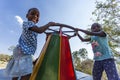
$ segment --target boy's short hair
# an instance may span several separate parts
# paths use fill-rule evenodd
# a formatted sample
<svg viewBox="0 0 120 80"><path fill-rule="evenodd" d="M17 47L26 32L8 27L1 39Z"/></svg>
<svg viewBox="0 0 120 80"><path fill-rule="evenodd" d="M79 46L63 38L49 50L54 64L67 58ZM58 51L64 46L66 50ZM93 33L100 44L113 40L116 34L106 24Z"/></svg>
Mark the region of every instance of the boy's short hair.
<svg viewBox="0 0 120 80"><path fill-rule="evenodd" d="M40 11L36 8L30 8L28 11L28 13L32 10Z"/></svg>

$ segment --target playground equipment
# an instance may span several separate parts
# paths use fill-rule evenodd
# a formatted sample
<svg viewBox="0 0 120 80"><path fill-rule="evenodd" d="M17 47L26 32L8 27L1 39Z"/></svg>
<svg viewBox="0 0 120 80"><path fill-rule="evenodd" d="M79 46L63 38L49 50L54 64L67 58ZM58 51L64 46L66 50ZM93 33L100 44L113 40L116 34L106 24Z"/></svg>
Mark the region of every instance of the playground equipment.
<svg viewBox="0 0 120 80"><path fill-rule="evenodd" d="M45 32L47 35L47 37L45 45L44 45L39 57L34 67L33 72L30 78L30 80L74 80L78 79L76 77L75 71L73 65L71 53L69 42L69 40L68 39L74 35L75 31L74 27L68 25L60 24L56 24L56 26L52 27L52 26ZM58 27L58 29L55 29L55 27ZM72 33L73 35L69 34Z"/></svg>
<svg viewBox="0 0 120 80"><path fill-rule="evenodd" d="M89 75L78 71L75 71L73 66L71 54L69 42L68 37L69 39L69 37L74 35L75 31L74 27L73 27L66 25L63 26L63 24L60 24L56 25L56 27L52 27L52 26L44 33L47 34L48 37L45 44L44 45L38 60L37 59L37 63L35 64L33 72L30 78L30 80L94 80L91 78L93 77ZM12 78L4 75L4 69L0 69L0 80L12 80ZM60 27L61 26L63 27ZM56 29L57 28L59 29Z"/></svg>

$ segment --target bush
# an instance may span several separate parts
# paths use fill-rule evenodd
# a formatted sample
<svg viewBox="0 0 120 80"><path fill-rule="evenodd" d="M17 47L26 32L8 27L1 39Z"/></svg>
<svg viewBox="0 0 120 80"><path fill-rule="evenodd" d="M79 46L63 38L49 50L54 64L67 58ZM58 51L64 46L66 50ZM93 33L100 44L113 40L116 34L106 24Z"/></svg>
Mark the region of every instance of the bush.
<svg viewBox="0 0 120 80"><path fill-rule="evenodd" d="M11 56L10 55L0 54L0 61L7 62L10 60Z"/></svg>

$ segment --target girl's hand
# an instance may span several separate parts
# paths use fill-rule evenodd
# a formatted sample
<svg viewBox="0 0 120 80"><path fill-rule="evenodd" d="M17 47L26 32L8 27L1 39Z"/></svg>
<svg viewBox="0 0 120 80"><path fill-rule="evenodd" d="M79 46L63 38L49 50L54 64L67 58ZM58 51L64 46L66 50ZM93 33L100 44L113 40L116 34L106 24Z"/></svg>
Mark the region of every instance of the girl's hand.
<svg viewBox="0 0 120 80"><path fill-rule="evenodd" d="M102 54L100 52L96 52L95 55L97 57L101 56Z"/></svg>
<svg viewBox="0 0 120 80"><path fill-rule="evenodd" d="M77 37L79 35L78 30L79 32L79 28L75 28L76 33Z"/></svg>
<svg viewBox="0 0 120 80"><path fill-rule="evenodd" d="M78 36L79 35L78 30L75 30L75 34L73 35Z"/></svg>

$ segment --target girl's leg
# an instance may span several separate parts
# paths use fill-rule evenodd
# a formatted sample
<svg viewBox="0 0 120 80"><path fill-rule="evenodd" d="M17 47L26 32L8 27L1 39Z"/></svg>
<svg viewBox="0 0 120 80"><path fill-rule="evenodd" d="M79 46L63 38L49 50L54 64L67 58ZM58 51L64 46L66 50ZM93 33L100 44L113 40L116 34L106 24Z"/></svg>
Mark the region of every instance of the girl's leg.
<svg viewBox="0 0 120 80"><path fill-rule="evenodd" d="M120 80L118 75L115 63L113 59L108 59L104 61L104 68L108 78L108 80Z"/></svg>
<svg viewBox="0 0 120 80"><path fill-rule="evenodd" d="M18 80L18 77L13 77L12 80Z"/></svg>
<svg viewBox="0 0 120 80"><path fill-rule="evenodd" d="M27 74L29 75L22 76L20 80L29 80L29 79L31 75L32 74Z"/></svg>
<svg viewBox="0 0 120 80"><path fill-rule="evenodd" d="M93 80L101 80L103 70L102 61L95 61L94 63L93 70L92 75L93 73Z"/></svg>

